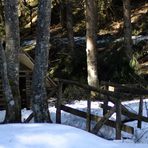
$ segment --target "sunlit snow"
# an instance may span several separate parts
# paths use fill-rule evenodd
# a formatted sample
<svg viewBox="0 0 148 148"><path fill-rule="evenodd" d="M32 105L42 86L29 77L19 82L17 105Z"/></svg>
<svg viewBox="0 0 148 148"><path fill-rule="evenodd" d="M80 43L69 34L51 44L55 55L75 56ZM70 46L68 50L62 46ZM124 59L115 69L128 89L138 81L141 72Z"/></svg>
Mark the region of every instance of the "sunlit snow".
<svg viewBox="0 0 148 148"><path fill-rule="evenodd" d="M117 147L124 148L128 148L132 147L139 148L144 148L148 147L148 123L142 123L142 129L137 129L137 121L131 122L127 124L135 128L135 135L129 135L122 131L122 138L129 138L127 139L123 139L119 141L112 140L115 138L115 129L107 126L103 126L100 131L98 135L107 139L113 139L111 140L106 140L77 128L86 129L86 120L84 119L62 111L62 124L66 125L48 124L36 124L32 123L26 124L5 124L0 125L0 148L57 148L99 148L119 148ZM81 110L86 111L87 101L76 101L71 104L67 104L67 106L75 108ZM99 102L92 102L91 105L92 109L92 113L97 115L102 116L102 110ZM131 102L124 102L123 104L128 108L135 112L138 112L138 101L133 101ZM32 111L24 109L22 111L22 122L29 116ZM55 122L55 111L56 111L55 107L49 107L49 108L53 122ZM147 100L145 100L144 107L144 115L147 116L147 108L146 106L148 102ZM5 111L0 111L0 120L3 121L5 113ZM115 114L110 118L115 121ZM114 104L110 103L108 104L111 106ZM92 122L92 126L94 126L94 122ZM64 126L69 125L71 126ZM139 144L144 143L146 144Z"/></svg>
<svg viewBox="0 0 148 148"><path fill-rule="evenodd" d="M133 146L136 148L146 148L148 145L144 144L140 144L122 143L122 141L117 142L113 141L112 142L98 137L94 135L79 129L68 126L63 125L51 124L9 124L7 125L1 125L0 128L0 148L51 148L99 148L115 148L119 147L122 148L131 148L129 147Z"/></svg>

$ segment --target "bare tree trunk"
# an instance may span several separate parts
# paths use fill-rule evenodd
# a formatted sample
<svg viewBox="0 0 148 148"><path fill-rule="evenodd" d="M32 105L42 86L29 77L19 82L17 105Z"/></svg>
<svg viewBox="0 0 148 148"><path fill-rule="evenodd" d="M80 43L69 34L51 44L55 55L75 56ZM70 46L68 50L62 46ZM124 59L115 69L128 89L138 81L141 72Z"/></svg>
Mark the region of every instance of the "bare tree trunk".
<svg viewBox="0 0 148 148"><path fill-rule="evenodd" d="M95 0L91 1L93 0L86 0L86 44L87 48L86 46L87 58L87 69L88 75L87 80L88 78L88 84L91 86L98 87L98 77L97 64L97 60L96 43L96 35L97 19L96 8L97 4Z"/></svg>
<svg viewBox="0 0 148 148"><path fill-rule="evenodd" d="M7 69L7 65L5 53L2 45L2 42L0 41L0 66L1 71L2 83L3 91L4 89L5 100L7 108L6 111L7 109L7 114L8 118L6 118L4 122L7 123L17 122L15 120L15 104L12 93L8 78Z"/></svg>
<svg viewBox="0 0 148 148"><path fill-rule="evenodd" d="M129 60L132 58L132 36L131 21L131 11L130 4L130 0L123 0L123 6L124 22L124 45L126 52L126 54Z"/></svg>
<svg viewBox="0 0 148 148"><path fill-rule="evenodd" d="M73 26L73 21L72 17L73 19L72 14L72 4L71 0L67 0L66 3L66 11L67 25L67 30L69 45L69 47L72 53L75 51L73 51L74 49L74 41Z"/></svg>
<svg viewBox="0 0 148 148"><path fill-rule="evenodd" d="M87 62L87 71L88 75L87 77L88 85L98 88L99 87L98 78L97 61L96 43L96 36L97 18L97 12L96 8L97 4L95 0L86 0L86 44ZM91 112L91 101L89 98L87 101L88 105L87 112L87 119L86 123L87 127L87 130L90 131L91 127L91 120L90 116ZM91 97L95 96L96 94L95 92L91 92Z"/></svg>
<svg viewBox="0 0 148 148"><path fill-rule="evenodd" d="M4 23L4 15L3 2L4 1L0 0L0 23L3 27ZM2 30L1 32L2 28L0 28L0 32L1 30L0 35L1 36L2 36L2 32L1 34Z"/></svg>
<svg viewBox="0 0 148 148"><path fill-rule="evenodd" d="M66 16L65 11L66 13L65 8L65 2L63 0L59 0L60 10L59 9L60 13L60 22L63 29L66 27L66 21L65 23L66 19Z"/></svg>
<svg viewBox="0 0 148 148"><path fill-rule="evenodd" d="M33 72L33 90L32 103L32 107L34 115L34 118L35 122L51 122L48 110L47 98L46 89L46 79L48 64L49 46L50 33L49 31L51 15L51 0L40 0L39 3L38 13L37 36L37 42L35 52L35 64Z"/></svg>
<svg viewBox="0 0 148 148"><path fill-rule="evenodd" d="M7 65L8 77L11 88L15 103L15 118L16 122L21 122L21 108L19 86L19 62L18 58L20 47L20 40L19 29L18 10L18 0L5 0L4 3L5 22L5 26L6 42L6 47L5 51L6 55ZM6 118L9 118L7 113Z"/></svg>

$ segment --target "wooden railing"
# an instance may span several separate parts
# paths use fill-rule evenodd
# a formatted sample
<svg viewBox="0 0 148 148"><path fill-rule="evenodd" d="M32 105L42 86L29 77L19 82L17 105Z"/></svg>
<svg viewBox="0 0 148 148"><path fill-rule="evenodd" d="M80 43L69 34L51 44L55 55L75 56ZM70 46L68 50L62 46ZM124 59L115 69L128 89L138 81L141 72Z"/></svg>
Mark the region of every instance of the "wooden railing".
<svg viewBox="0 0 148 148"><path fill-rule="evenodd" d="M53 92L57 94L56 109L56 123L61 123L61 110L75 115L86 119L86 125L87 129L86 130L91 132L95 134L97 134L100 129L104 124L114 128L116 129L116 139L121 139L121 131L123 131L132 134L134 133L134 128L130 126L125 125L124 123L129 121L138 120L138 124L137 125L140 129L141 125L141 121L148 122L148 118L143 116L142 117L143 103L143 96L148 96L148 90L140 87L139 86L138 84L130 85L125 85L116 84L108 82L101 82L100 84L100 88L90 87L92 86L81 84L75 81L60 79L55 80L55 81L57 85L56 90ZM98 93L98 97L95 98L95 100L104 102L103 106L102 104L101 106L103 110L103 117L98 116L91 114L91 103L92 99L88 98L87 101L88 101L87 106L87 112L85 112L66 106L62 104L63 96L63 84L70 85L74 85L83 88L87 93L91 91ZM131 100L136 97L140 98L139 108L139 112L138 114L131 112L124 106L121 103L126 100ZM116 121L113 121L109 119L112 115L114 113L116 113ZM32 114L23 122L27 123L33 118L33 114ZM114 105L114 107L107 106L109 101L111 101ZM92 128L91 127L91 121L95 121L96 125ZM121 117L122 114L127 117L125 120L122 120ZM114 87L112 90L107 89L111 86Z"/></svg>
<svg viewBox="0 0 148 148"><path fill-rule="evenodd" d="M110 90L101 89L89 86L90 85L84 85L74 81L61 79L58 79L59 87L58 92L58 96L56 104L57 111L56 112L56 123L61 123L61 110L65 111L70 113L81 117L86 118L86 123L87 131L89 131L95 134L97 134L101 127L105 124L112 127L116 128L116 139L121 139L121 132L122 130L129 133L133 134L134 133L134 129L132 127L125 125L124 124L121 120L121 116L122 114L128 117L128 121L137 120L138 120L138 126L140 129L141 125L141 121L148 122L148 118L143 116L142 117L142 113L143 107L142 109L143 100L141 96L148 95L148 90L143 88L140 88L137 84L133 85L122 85L111 83L106 82L102 82L101 85L112 86L114 87L114 90L108 91ZM88 104L87 109L87 113L78 110L62 105L62 88L63 84L75 85L84 89L87 91L94 91L105 96L106 97L100 99L105 101L104 102L103 108L104 116L102 117L96 116L91 114L91 108ZM135 97L140 97L140 101L139 114L134 114L136 113L131 112L122 105L121 102L126 100L130 100L134 98ZM93 127L91 131L90 130L91 124L90 126L91 120L93 120L97 122L95 126ZM112 121L108 119L115 113L116 111L116 121ZM114 107L108 107L108 101L111 101L114 105ZM92 99L88 99L89 102ZM100 100L99 98L95 100Z"/></svg>

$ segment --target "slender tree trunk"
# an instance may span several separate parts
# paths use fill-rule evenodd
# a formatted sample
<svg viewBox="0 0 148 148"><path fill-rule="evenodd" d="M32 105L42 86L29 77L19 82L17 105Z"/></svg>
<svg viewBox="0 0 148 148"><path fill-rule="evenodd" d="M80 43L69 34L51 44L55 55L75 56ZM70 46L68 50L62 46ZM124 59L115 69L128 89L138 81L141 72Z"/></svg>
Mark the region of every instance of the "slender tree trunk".
<svg viewBox="0 0 148 148"><path fill-rule="evenodd" d="M65 28L66 26L66 16L65 11L66 13L65 8L65 2L63 0L59 0L60 10L59 8L60 14L60 21L62 28Z"/></svg>
<svg viewBox="0 0 148 148"><path fill-rule="evenodd" d="M37 33L37 42L35 52L35 64L33 74L33 90L32 103L32 107L34 115L34 118L35 122L51 122L48 110L47 98L46 89L46 83L45 85L47 72L48 64L49 46L50 33L49 31L51 15L51 0L40 0L39 3L38 14Z"/></svg>
<svg viewBox="0 0 148 148"><path fill-rule="evenodd" d="M98 77L97 64L97 60L96 43L96 35L97 19L96 8L97 4L95 0L91 1L93 0L86 0L86 44L87 48L86 46L87 60L87 69L88 75L87 80L88 78L88 84L91 86L98 87Z"/></svg>
<svg viewBox="0 0 148 148"><path fill-rule="evenodd" d="M97 88L99 83L98 82L98 77L97 64L97 60L96 43L96 36L97 18L97 13L96 8L97 4L95 0L86 0L86 45L87 63L87 77L88 85L92 86ZM91 120L90 116L91 112L91 101L89 98L87 101L88 105L87 112L87 119L86 123L87 129L89 132L91 128ZM92 91L91 93L91 97L95 96L96 94L96 93Z"/></svg>
<svg viewBox="0 0 148 148"><path fill-rule="evenodd" d="M20 40L19 29L18 10L18 0L5 0L4 3L5 22L5 26L6 42L6 47L5 51L6 55L7 65L8 77L11 88L15 103L15 118L16 122L21 122L21 105L20 101L19 82L19 62L18 58L20 47ZM6 114L6 118L9 118L8 115L9 114Z"/></svg>
<svg viewBox="0 0 148 148"><path fill-rule="evenodd" d="M72 9L72 4L71 0L67 0L66 3L66 11L67 25L67 30L69 45L69 47L72 53L75 51L73 51L74 49L74 39L73 28L73 24Z"/></svg>
<svg viewBox="0 0 148 148"><path fill-rule="evenodd" d="M4 25L4 13L3 4L2 0L0 0L0 24Z"/></svg>
<svg viewBox="0 0 148 148"><path fill-rule="evenodd" d="M126 52L126 54L129 60L132 58L132 36L131 21L131 11L130 4L130 0L123 0L123 6L124 22L124 45Z"/></svg>
<svg viewBox="0 0 148 148"><path fill-rule="evenodd" d="M5 100L7 108L7 114L8 118L6 118L4 122L7 123L17 122L15 120L15 104L12 93L8 78L7 69L7 64L6 59L5 52L2 45L2 42L0 41L0 66L1 71L2 85L4 92Z"/></svg>

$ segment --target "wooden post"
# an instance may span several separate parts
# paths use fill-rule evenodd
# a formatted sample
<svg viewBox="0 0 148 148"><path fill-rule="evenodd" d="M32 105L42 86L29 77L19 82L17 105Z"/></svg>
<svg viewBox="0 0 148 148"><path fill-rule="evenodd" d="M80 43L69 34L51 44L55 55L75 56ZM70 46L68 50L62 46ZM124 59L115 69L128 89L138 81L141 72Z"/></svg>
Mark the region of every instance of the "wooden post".
<svg viewBox="0 0 148 148"><path fill-rule="evenodd" d="M106 97L108 98L103 101L104 105L103 110L103 116L107 113L108 109L108 104L109 96L107 95ZM108 86L109 85L105 86L105 89L108 90Z"/></svg>
<svg viewBox="0 0 148 148"><path fill-rule="evenodd" d="M103 103L104 101L103 113L104 116L107 112L108 110L108 100L104 100ZM107 95L107 97L108 97L108 96Z"/></svg>
<svg viewBox="0 0 148 148"><path fill-rule="evenodd" d="M140 119L141 119L140 117L142 116L143 112L143 99L141 95L139 105L139 113L138 114ZM137 127L140 128L141 128L142 122L141 120L139 120L138 119Z"/></svg>
<svg viewBox="0 0 148 148"><path fill-rule="evenodd" d="M116 104L116 139L119 140L121 139L121 100L119 100L121 99L117 100L115 106Z"/></svg>
<svg viewBox="0 0 148 148"><path fill-rule="evenodd" d="M56 112L56 123L61 123L61 106L62 94L62 90L63 84L61 81L59 84L58 92L58 96L56 104L56 109L57 107Z"/></svg>
<svg viewBox="0 0 148 148"><path fill-rule="evenodd" d="M61 110L62 110L64 111L72 114L83 118L86 119L87 117L87 113L83 111L78 110L67 106L61 105ZM121 123L122 130L121 128L121 130L130 134L134 134L134 128L123 124ZM109 120L109 119L107 120L103 117L106 121L105 123L104 121L104 124L111 127L116 128L116 121ZM100 122L98 121L102 120L102 117L101 117L97 115L91 114L91 120L96 122Z"/></svg>
<svg viewBox="0 0 148 148"><path fill-rule="evenodd" d="M91 129L91 101L89 97L87 100L87 112L86 125L86 129L89 133Z"/></svg>

